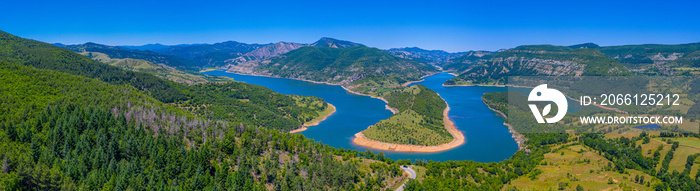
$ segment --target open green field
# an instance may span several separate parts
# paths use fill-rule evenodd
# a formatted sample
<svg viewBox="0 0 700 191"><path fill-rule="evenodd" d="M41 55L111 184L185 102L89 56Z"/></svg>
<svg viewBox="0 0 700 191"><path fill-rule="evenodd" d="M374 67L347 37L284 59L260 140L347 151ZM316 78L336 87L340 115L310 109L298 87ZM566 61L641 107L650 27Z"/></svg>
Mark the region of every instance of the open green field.
<svg viewBox="0 0 700 191"><path fill-rule="evenodd" d="M443 128L444 132L440 132L430 128L423 126L425 122L422 116L412 110L407 110L394 115L388 119L379 122L373 126L363 131L364 135L371 139L384 142L420 145L437 145L447 143L455 139Z"/></svg>
<svg viewBox="0 0 700 191"><path fill-rule="evenodd" d="M603 170L610 161L599 155L585 146L577 144L571 144L569 145L564 145L552 152L544 155L544 162L537 166L535 171L541 171L541 173L533 178L529 176L523 176L516 179L509 184L504 185L504 190L510 188L516 188L519 190L556 190L560 189L560 183L563 190L575 190L578 184L586 190L652 190L652 188L634 182L634 176L644 176L645 181L653 180L651 184L660 181L642 172L635 170L628 170L628 174L622 174L616 171ZM613 184L607 183L612 178Z"/></svg>
<svg viewBox="0 0 700 191"><path fill-rule="evenodd" d="M361 132L368 138L382 142L417 145L438 145L448 143L454 139L444 126L443 119L443 111L447 106L443 99L433 91L421 85L417 85L397 90L383 92L380 96L388 100L388 106L395 108L399 111L397 114L392 115L389 119L383 120Z"/></svg>
<svg viewBox="0 0 700 191"><path fill-rule="evenodd" d="M679 147L675 150L674 155L669 165L669 171L675 171L681 172L684 170L687 160L687 156L695 154L700 153L700 139L693 137L677 137L675 138L665 138L671 140L674 142L679 142ZM655 141L661 142L664 144L664 148L665 152L662 150L662 158L670 150L671 144L667 144L667 143L660 140L663 138L654 138ZM696 163L691 169L695 169L699 167ZM694 173L690 173L691 177L693 177L696 175Z"/></svg>

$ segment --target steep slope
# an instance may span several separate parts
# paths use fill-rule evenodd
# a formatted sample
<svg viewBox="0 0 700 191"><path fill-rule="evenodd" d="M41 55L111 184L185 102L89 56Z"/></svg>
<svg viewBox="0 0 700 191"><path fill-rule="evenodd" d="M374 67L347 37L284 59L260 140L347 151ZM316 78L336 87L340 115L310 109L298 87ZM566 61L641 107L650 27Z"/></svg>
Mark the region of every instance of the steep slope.
<svg viewBox="0 0 700 191"><path fill-rule="evenodd" d="M257 62L277 56L278 56L307 45L304 44L287 42L279 42L274 44L268 45L244 54L238 57L232 59L224 60L224 61L229 69L234 70L237 68L245 68L246 65L257 64ZM235 67L240 64L244 65L241 67Z"/></svg>
<svg viewBox="0 0 700 191"><path fill-rule="evenodd" d="M87 105L112 109L135 111L136 107L158 115L165 113L185 114L185 112L174 112L175 108L164 104L128 85L114 85L95 79L48 70L42 70L29 66L20 65L18 61L9 61L4 57L0 57L0 91L2 91L0 106L1 116L0 121L7 122L19 122L27 117L34 115L50 105ZM157 120L155 116L149 120ZM148 123L155 126L155 123Z"/></svg>
<svg viewBox="0 0 700 191"><path fill-rule="evenodd" d="M101 62L127 70L152 74L161 78L179 83L190 84L190 85L199 83L214 82L229 81L232 79L216 76L208 76L193 72L184 72L163 64L156 64L145 60L128 58L120 59L111 58L106 54L98 52L81 52L80 54Z"/></svg>
<svg viewBox="0 0 700 191"><path fill-rule="evenodd" d="M112 58L121 59L129 58L145 60L150 62L167 65L172 67L176 67L186 69L195 70L200 67L195 63L193 61L174 56L166 55L161 54L149 51L132 50L120 48L119 47L103 45L94 43L84 43L86 44L72 45L66 45L61 47L78 53L85 52L98 52L103 53L107 55Z"/></svg>
<svg viewBox="0 0 700 191"><path fill-rule="evenodd" d="M685 55L671 62L677 66L699 67L700 67L700 50L690 53Z"/></svg>
<svg viewBox="0 0 700 191"><path fill-rule="evenodd" d="M599 50L604 53L623 64L627 67L636 72L648 75L675 75L680 72L682 74L688 71L673 70L677 67L695 67L700 66L700 62L692 52L700 51L700 43L691 43L689 44L667 45L654 44L634 45L614 46L600 47Z"/></svg>
<svg viewBox="0 0 700 191"><path fill-rule="evenodd" d="M667 45L654 44L634 45L614 46L600 47L599 50L616 60L624 64L632 66L652 64L661 62L662 63L675 60L696 51L700 50L700 43L689 43L691 44Z"/></svg>
<svg viewBox="0 0 700 191"><path fill-rule="evenodd" d="M428 63L434 65L441 65L445 64L448 60L456 58L462 56L465 52L451 53L441 50L427 50L416 47L407 47L405 48L393 48L386 51L395 56L402 58L414 60L418 62Z"/></svg>
<svg viewBox="0 0 700 191"><path fill-rule="evenodd" d="M437 69L429 65L409 60L396 57L378 49L361 46L354 46L347 48L315 47L303 47L264 62L252 69L254 73L279 77L299 79L330 83L343 85L351 89L366 93L381 88L400 86L403 82L419 80L423 76L437 72Z"/></svg>
<svg viewBox="0 0 700 191"><path fill-rule="evenodd" d="M49 44L17 37L4 32L0 32L0 57L7 62L28 65L36 68L50 70L97 79L115 85L127 85L135 87L162 102L184 108L193 113L210 119L231 121L287 131L301 127L303 123L311 120L326 108L327 104L322 99L308 96L290 96L277 93L265 87L237 82L204 84L192 86L187 86L162 79L150 74L145 73L128 71L93 60L68 50L59 48Z"/></svg>
<svg viewBox="0 0 700 191"><path fill-rule="evenodd" d="M470 51L459 57L448 60L443 66L442 64L443 70L452 72L461 73L467 70L485 63L492 58L495 53L487 51Z"/></svg>
<svg viewBox="0 0 700 191"><path fill-rule="evenodd" d="M113 84L127 84L135 87L140 90L144 91L155 98L164 102L173 102L186 99L186 94L178 84L164 80L149 74L122 70L122 69L95 61L71 51L48 44L32 40L20 38L4 32L0 31L0 57L10 62L32 66L41 69L51 70L98 79Z"/></svg>
<svg viewBox="0 0 700 191"><path fill-rule="evenodd" d="M527 46L520 46L513 49L505 50L497 53L489 60L483 64L475 67L446 82L445 85L466 85L470 84L491 85L501 85L505 83L508 76L536 76L540 75L555 76L562 76L560 75L572 76L591 75L596 76L601 75L605 76L610 75L628 75L632 73L621 64L597 50L584 48L574 49L562 46L542 45L529 45Z"/></svg>
<svg viewBox="0 0 700 191"><path fill-rule="evenodd" d="M298 134L290 134L236 122L210 120L190 115L183 111L162 103L127 85L113 85L94 79L12 63L0 56L0 123L0 155L3 161L0 176L0 190L117 190L124 189L143 190L172 189L195 190L223 189L228 190L298 190L302 188L317 190L328 189L346 189L379 190L392 187L406 177L396 164L390 165L382 160L393 162L371 152L362 152L333 148L306 138Z"/></svg>

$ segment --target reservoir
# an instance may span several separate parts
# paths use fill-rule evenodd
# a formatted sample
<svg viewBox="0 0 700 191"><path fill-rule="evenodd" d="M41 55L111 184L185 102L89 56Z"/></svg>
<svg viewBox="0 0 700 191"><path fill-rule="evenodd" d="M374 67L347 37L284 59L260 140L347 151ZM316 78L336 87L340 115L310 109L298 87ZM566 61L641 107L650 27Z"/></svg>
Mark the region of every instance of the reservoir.
<svg viewBox="0 0 700 191"><path fill-rule="evenodd" d="M422 82L414 83L423 85L437 92L450 106L449 116L466 138L465 143L451 150L429 153L412 153L384 151L369 149L376 152L384 152L386 156L395 160L400 159L444 161L453 160L471 160L479 162L495 162L504 160L511 157L517 150L517 145L504 125L502 117L498 116L481 101L481 96L487 92L499 92L508 91L506 87L463 86L457 87L443 87L442 83L454 77L446 72L427 77ZM371 97L352 94L344 90L341 86L321 84L297 80L234 74L221 71L210 71L203 74L230 77L237 81L263 86L280 93L287 94L314 96L322 98L336 107L336 112L318 125L309 128L301 134L305 136L333 147L364 151L368 148L352 144L353 135L382 120L388 118L393 114L384 108L386 104L382 101Z"/></svg>

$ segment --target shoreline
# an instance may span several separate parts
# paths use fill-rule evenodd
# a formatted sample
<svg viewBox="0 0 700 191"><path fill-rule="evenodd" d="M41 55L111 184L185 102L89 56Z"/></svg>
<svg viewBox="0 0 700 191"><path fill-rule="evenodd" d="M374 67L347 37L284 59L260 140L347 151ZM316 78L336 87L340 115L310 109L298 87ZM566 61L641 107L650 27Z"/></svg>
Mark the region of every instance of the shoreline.
<svg viewBox="0 0 700 191"><path fill-rule="evenodd" d="M415 81L409 81L402 84L401 85L401 86L406 87L411 84L420 82L424 81L423 77L422 76L421 80Z"/></svg>
<svg viewBox="0 0 700 191"><path fill-rule="evenodd" d="M367 94L356 92L340 84L327 82L322 82L303 79L290 78L278 77L269 75L265 75L252 73L242 73L230 72L226 69L224 72L241 75L257 76L262 77L266 77L282 79L287 79L298 80L312 83L330 85L339 86L348 92L352 94L354 94L364 96L370 96L368 97L379 99L385 102L385 108L390 111L394 114L398 113L398 109L388 106L388 101L384 98ZM295 132L301 132L303 127L298 129L292 130ZM423 81L423 79L419 80L421 81L410 81L413 83ZM296 130L300 130L301 131L296 131Z"/></svg>
<svg viewBox="0 0 700 191"><path fill-rule="evenodd" d="M290 131L287 133L297 133L302 132L308 129L308 127L315 126L319 124L321 123L319 122L325 121L329 116L333 115L336 111L336 107L333 105L329 103L328 104L328 105L331 110L332 111L328 114L324 116L320 116L317 118L315 118L310 121L304 123L301 128L298 128Z"/></svg>
<svg viewBox="0 0 700 191"><path fill-rule="evenodd" d="M436 152L448 150L464 144L465 140L463 133L454 126L454 122L449 119L448 113L450 109L448 104L443 112L443 122L445 127L453 137L452 141L444 144L432 146L413 145L389 143L373 140L366 137L360 132L356 133L352 142L357 145L382 150L388 150L402 152ZM356 92L340 84L335 84L327 82L320 82L302 79L288 78L278 77L267 75L249 73L249 74L230 72L227 70L224 72L235 74L277 78L299 80L313 83L331 85L338 85L349 93L379 99L385 102L385 108L395 114L399 112L399 110L388 105L388 101L385 98ZM328 103L333 107L334 111L330 114L314 124L309 124L305 123L302 127L291 131L288 133L295 133L302 132L308 129L309 126L317 125L335 112L335 107ZM434 74L430 74L423 77L422 76L420 81L410 81L400 85L404 87L413 83L424 81L424 78L440 73L440 72Z"/></svg>
<svg viewBox="0 0 700 191"><path fill-rule="evenodd" d="M368 96L372 98L379 99L385 102L385 108L390 111L394 114L398 113L399 111L398 109L388 106L388 100L385 99L385 98L362 93L356 92L344 86L341 86L343 89L352 94L364 96Z"/></svg>
<svg viewBox="0 0 700 191"><path fill-rule="evenodd" d="M444 84L441 86L446 87L464 87L473 86L492 87L506 87L525 88L535 88L533 87L524 86L510 85L474 85L476 84L468 85L446 85ZM597 104L592 104L593 106L606 110L613 111L621 113L628 113L627 111L621 110L618 108L613 108L604 106ZM573 98L566 94L563 94L569 99L578 102L580 102L580 100Z"/></svg>
<svg viewBox="0 0 700 191"><path fill-rule="evenodd" d="M425 152L423 153L437 152L449 150L461 145L465 142L465 138L461 131L458 130L454 124L449 118L448 113L450 109L448 105L443 112L443 117L444 125L448 131L454 138L451 142L443 144L433 146L413 145L406 144L388 143L375 140L368 138L361 132L355 133L355 138L352 139L353 144L374 149L390 151L403 152Z"/></svg>
<svg viewBox="0 0 700 191"><path fill-rule="evenodd" d="M482 102L491 110L497 113L502 117L504 118L504 122L503 125L507 126L509 130L509 133L511 133L514 140L518 146L518 151L524 150L528 147L525 143L527 140L524 135L521 134L514 129L512 125L506 122L507 116L502 112L498 110L496 110L492 108L487 104L485 100L482 99Z"/></svg>
<svg viewBox="0 0 700 191"><path fill-rule="evenodd" d="M241 75L255 76L262 77L266 77L282 79L288 79L297 80L314 83L320 84L331 85L335 85L342 86L341 84L337 83L324 82L308 80L305 79L289 78L275 76L263 74L253 73L247 73L229 72L228 70L224 70L224 72L229 73Z"/></svg>

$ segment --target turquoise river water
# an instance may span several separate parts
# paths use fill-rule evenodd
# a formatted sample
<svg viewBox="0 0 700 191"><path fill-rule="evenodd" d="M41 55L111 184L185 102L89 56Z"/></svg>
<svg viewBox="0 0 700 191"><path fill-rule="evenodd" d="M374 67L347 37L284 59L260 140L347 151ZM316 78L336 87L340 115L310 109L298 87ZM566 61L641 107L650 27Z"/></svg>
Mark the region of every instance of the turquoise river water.
<svg viewBox="0 0 700 191"><path fill-rule="evenodd" d="M413 153L372 150L376 152L384 152L386 156L395 159L416 159L440 161L455 160L471 160L479 162L490 162L501 161L510 157L517 151L517 145L504 125L502 117L498 116L481 101L481 96L487 92L498 92L507 91L506 87L488 87L478 86L456 87L442 87L443 82L455 76L445 73L441 73L424 78L422 82L414 83L423 85L437 92L444 98L451 108L449 116L456 126L466 137L465 143L451 150L431 153ZM336 106L338 111L316 126L310 127L301 134L307 137L316 140L337 148L353 149L363 151L367 148L353 144L352 139L354 134L363 130L381 120L389 118L393 113L385 109L385 103L378 99L349 93L340 86L321 84L297 80L234 74L221 71L210 71L203 74L230 77L234 80L263 86L284 94L306 95L319 97Z"/></svg>

